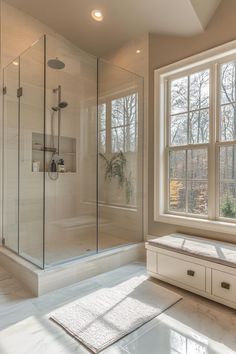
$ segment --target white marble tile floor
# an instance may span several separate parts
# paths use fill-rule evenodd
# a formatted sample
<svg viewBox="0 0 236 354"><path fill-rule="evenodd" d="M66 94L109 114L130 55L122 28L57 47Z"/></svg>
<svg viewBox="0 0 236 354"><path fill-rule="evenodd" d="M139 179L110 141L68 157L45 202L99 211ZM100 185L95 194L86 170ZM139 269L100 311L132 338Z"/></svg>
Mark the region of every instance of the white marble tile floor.
<svg viewBox="0 0 236 354"><path fill-rule="evenodd" d="M2 268L0 268L0 354L87 354L91 352L56 325L48 319L48 314L55 309L78 298L86 295L102 287L111 287L135 276L145 274L145 267L143 263L133 263L59 290L49 293L38 298L34 298L22 287L20 283ZM182 300L154 319L103 351L102 354L236 354L236 311L153 279L153 281L177 292L184 296Z"/></svg>

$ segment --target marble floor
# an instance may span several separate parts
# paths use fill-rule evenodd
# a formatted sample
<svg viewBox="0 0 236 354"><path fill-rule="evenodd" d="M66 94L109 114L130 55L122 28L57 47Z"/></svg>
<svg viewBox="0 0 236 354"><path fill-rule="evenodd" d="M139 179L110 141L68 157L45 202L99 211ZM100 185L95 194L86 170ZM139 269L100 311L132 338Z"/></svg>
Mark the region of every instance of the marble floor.
<svg viewBox="0 0 236 354"><path fill-rule="evenodd" d="M53 310L80 297L83 297L102 287L111 287L134 277L145 274L144 263L133 263L110 272L102 274L79 283L53 292L37 298L32 298L28 292L8 273L0 267L0 354L90 354L88 350L59 327L48 319L48 314ZM182 300L154 319L122 339L102 352L102 354L231 354L236 353L236 311L163 283L156 280L152 280L183 295Z"/></svg>

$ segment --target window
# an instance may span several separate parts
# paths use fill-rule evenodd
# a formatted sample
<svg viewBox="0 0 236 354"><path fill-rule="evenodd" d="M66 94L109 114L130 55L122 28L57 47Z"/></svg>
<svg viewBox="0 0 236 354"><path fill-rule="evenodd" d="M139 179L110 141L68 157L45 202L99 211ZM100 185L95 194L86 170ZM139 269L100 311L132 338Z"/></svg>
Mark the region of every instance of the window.
<svg viewBox="0 0 236 354"><path fill-rule="evenodd" d="M105 153L116 153L120 151L125 152L136 152L137 138L138 110L138 93L132 93L127 95L122 96L111 99L107 99L105 102L100 104L98 109L99 121L100 145L100 152Z"/></svg>
<svg viewBox="0 0 236 354"><path fill-rule="evenodd" d="M137 94L133 94L116 99L113 100L111 104L112 105L111 120L111 134L112 148L112 152L117 152L121 150L125 152L130 151L136 151L136 124L137 98Z"/></svg>
<svg viewBox="0 0 236 354"><path fill-rule="evenodd" d="M98 118L99 126L99 135L100 151L101 153L105 153L106 151L106 105L107 104L103 103L98 106L98 114L99 120Z"/></svg>
<svg viewBox="0 0 236 354"><path fill-rule="evenodd" d="M169 190L168 211L183 212L189 214L193 214L206 215L208 208L208 153L209 131L209 70L205 70L190 75L169 81L169 110L168 119L169 125L168 144L167 144L169 167L168 171L169 177Z"/></svg>
<svg viewBox="0 0 236 354"><path fill-rule="evenodd" d="M204 53L156 71L155 91L156 95L156 131L155 139L156 143L155 156L155 220L182 225L204 228L208 225L209 229L228 232L235 232L236 212L236 43L232 43L228 52L222 47Z"/></svg>
<svg viewBox="0 0 236 354"><path fill-rule="evenodd" d="M99 146L99 165L101 178L99 178L99 201L104 204L129 208L137 208L137 187L138 165L138 122L139 116L138 97L139 91L128 90L118 95L108 96L100 101L98 108Z"/></svg>
<svg viewBox="0 0 236 354"><path fill-rule="evenodd" d="M220 140L219 147L220 150L219 155L219 182L220 216L230 218L236 219L236 143L236 70L236 61L222 64L220 67L220 98L219 102L220 108L219 107L220 115L220 125L219 129L220 133L219 142Z"/></svg>

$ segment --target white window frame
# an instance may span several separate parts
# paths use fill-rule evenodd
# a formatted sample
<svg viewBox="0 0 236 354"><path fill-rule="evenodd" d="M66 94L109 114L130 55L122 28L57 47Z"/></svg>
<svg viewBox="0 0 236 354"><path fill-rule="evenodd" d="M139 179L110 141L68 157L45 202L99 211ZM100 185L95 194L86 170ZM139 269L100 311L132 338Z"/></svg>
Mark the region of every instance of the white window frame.
<svg viewBox="0 0 236 354"><path fill-rule="evenodd" d="M236 220L221 217L216 220L215 217L219 208L219 194L212 198L215 192L219 190L218 165L219 160L218 156L219 146L234 144L231 142L219 142L219 83L217 81L219 70L219 63L236 60L236 40L218 47L214 48L154 71L154 174L154 221L195 228L233 234L236 235ZM167 212L166 203L168 192L168 168L166 152L167 150L167 109L168 91L167 84L168 78L181 77L207 68L210 68L210 106L209 115L215 119L210 119L209 136L209 144L193 144L194 148L202 146L208 145L208 151L213 158L208 160L208 166L209 180L208 189L209 197L208 202L210 214L206 218L188 214Z"/></svg>

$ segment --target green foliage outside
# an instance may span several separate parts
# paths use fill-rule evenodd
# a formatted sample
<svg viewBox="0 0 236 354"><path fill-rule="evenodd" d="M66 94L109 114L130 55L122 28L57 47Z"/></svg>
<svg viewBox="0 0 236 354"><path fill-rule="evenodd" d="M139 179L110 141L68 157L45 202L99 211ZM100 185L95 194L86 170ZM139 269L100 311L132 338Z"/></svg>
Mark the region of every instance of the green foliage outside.
<svg viewBox="0 0 236 354"><path fill-rule="evenodd" d="M233 201L227 196L223 202L221 208L221 213L223 217L234 218L236 218L236 207Z"/></svg>

